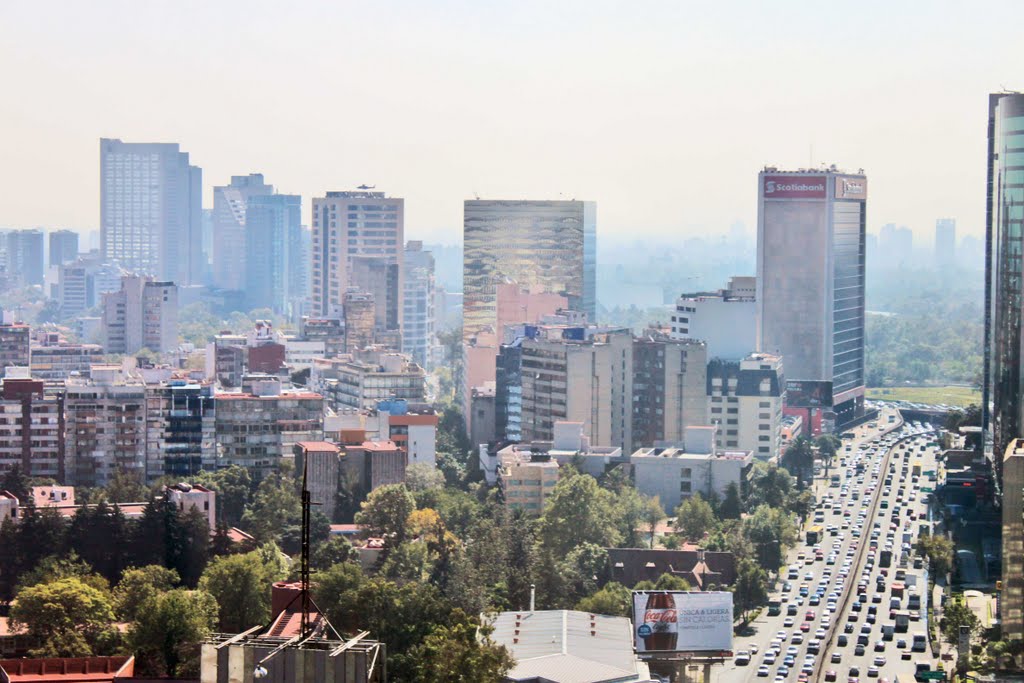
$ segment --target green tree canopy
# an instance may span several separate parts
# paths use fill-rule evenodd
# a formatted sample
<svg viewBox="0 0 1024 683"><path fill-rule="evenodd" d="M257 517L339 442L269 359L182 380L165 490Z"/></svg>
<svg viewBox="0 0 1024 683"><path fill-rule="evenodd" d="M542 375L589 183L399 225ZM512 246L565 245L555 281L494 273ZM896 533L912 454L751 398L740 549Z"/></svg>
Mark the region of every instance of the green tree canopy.
<svg viewBox="0 0 1024 683"><path fill-rule="evenodd" d="M682 501L674 512L676 518L675 529L688 540L697 543L702 542L705 534L713 532L716 528L718 521L711 506L700 494L696 493Z"/></svg>
<svg viewBox="0 0 1024 683"><path fill-rule="evenodd" d="M199 674L199 659L200 645L210 634L218 620L218 605L213 596L202 590L176 589L152 594L143 601L138 610L136 620L128 634L128 644L136 654L140 669L137 673L153 676L167 676L183 678L196 678Z"/></svg>
<svg viewBox="0 0 1024 683"><path fill-rule="evenodd" d="M616 582L609 582L598 591L580 600L574 608L580 611L613 616L631 617L632 605L630 589Z"/></svg>
<svg viewBox="0 0 1024 683"><path fill-rule="evenodd" d="M400 544L406 539L408 518L416 508L415 499L403 483L380 487L372 492L363 503L355 519L356 523L363 526L368 534L385 538L396 544Z"/></svg>
<svg viewBox="0 0 1024 683"><path fill-rule="evenodd" d="M621 538L616 522L614 495L599 487L595 479L589 475L581 474L560 480L555 487L542 516L541 523L541 535L544 545L559 557L564 557L573 549L585 543L589 543L603 547L615 546Z"/></svg>
<svg viewBox="0 0 1024 683"><path fill-rule="evenodd" d="M11 606L10 614L14 628L24 627L30 636L40 638L44 644L39 650L32 652L33 656L76 657L90 656L101 651L103 641L110 642L116 636L112 634L114 614L110 599L103 592L75 577L67 577L23 588Z"/></svg>
<svg viewBox="0 0 1024 683"><path fill-rule="evenodd" d="M218 629L224 632L238 633L260 624L265 624L269 621L271 589L272 583L283 578L280 565L267 560L266 553L258 550L250 553L217 557L207 567L199 584L200 589L213 596L218 606Z"/></svg>
<svg viewBox="0 0 1024 683"><path fill-rule="evenodd" d="M135 621L139 615L139 611L148 600L170 590L179 583L180 578L177 572L159 565L150 565L142 567L127 569L113 592L115 613L123 621Z"/></svg>

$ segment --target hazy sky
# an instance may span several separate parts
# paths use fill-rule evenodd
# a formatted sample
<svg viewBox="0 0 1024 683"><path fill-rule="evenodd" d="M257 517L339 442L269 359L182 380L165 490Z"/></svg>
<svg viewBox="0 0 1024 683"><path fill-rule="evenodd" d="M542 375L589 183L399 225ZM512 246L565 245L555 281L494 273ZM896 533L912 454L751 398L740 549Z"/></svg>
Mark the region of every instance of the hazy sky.
<svg viewBox="0 0 1024 683"><path fill-rule="evenodd" d="M683 2L517 1L301 2L8 0L0 3L0 226L98 226L98 138L178 142L204 172L205 205L212 204L210 188L234 175L261 171L280 191L302 194L305 217L311 196L366 183L407 199L406 235L432 240L458 241L465 198L574 198L597 200L599 235L624 237L722 232L736 219L756 225L756 172L766 163L789 167L828 162L869 174L869 230L889 221L908 225L930 243L935 217L955 216L961 234L983 232L987 92L1023 86L1022 0L999 2Z"/></svg>

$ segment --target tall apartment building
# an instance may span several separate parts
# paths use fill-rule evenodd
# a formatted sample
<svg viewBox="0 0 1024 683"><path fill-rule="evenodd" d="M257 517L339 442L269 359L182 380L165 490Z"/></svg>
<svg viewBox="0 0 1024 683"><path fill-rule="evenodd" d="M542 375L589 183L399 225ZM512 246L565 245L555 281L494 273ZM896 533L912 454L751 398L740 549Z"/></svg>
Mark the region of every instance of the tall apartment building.
<svg viewBox="0 0 1024 683"><path fill-rule="evenodd" d="M868 179L862 174L846 174L833 169L826 171L806 170L786 172L766 167L758 176L758 270L757 275L758 351L781 355L785 361L787 376L793 379L831 382L831 403L837 429L864 415L865 370L864 361L865 301L865 217Z"/></svg>
<svg viewBox="0 0 1024 683"><path fill-rule="evenodd" d="M121 291L103 295L103 345L108 354L133 354L144 348L160 353L173 350L178 345L178 289L174 282L158 282L147 276L127 276L122 279Z"/></svg>
<svg viewBox="0 0 1024 683"><path fill-rule="evenodd" d="M274 195L274 186L265 183L263 174L253 174L232 176L229 185L213 187L212 238L212 273L214 286L222 289L240 291L245 290L247 270L247 220L248 200L253 197Z"/></svg>
<svg viewBox="0 0 1024 683"><path fill-rule="evenodd" d="M404 289L404 309L402 333L402 351L410 356L421 367L427 368L431 366L431 351L434 344L434 308L435 300L434 261L432 253L423 249L423 242L410 240L406 245L403 256L405 280Z"/></svg>
<svg viewBox="0 0 1024 683"><path fill-rule="evenodd" d="M632 436L631 449L664 443L682 443L687 427L707 425L706 409L707 403L707 349L703 341L691 340L674 340L658 334L646 334L634 340L632 352Z"/></svg>
<svg viewBox="0 0 1024 683"><path fill-rule="evenodd" d="M735 276L730 279L727 287L716 292L684 294L677 300L675 313L671 317L671 338L676 339L694 339L704 341L707 346L708 357L729 360L739 360L756 349L756 278L748 276Z"/></svg>
<svg viewBox="0 0 1024 683"><path fill-rule="evenodd" d="M7 273L13 282L21 286L27 286L44 285L44 234L42 230L36 229L10 231L6 236Z"/></svg>
<svg viewBox="0 0 1024 683"><path fill-rule="evenodd" d="M783 404L785 393L785 383L782 358L774 354L753 353L737 362L714 359L707 366L707 424L717 425L716 446L721 449L738 449L752 452L757 459L774 460L781 454L782 438Z"/></svg>
<svg viewBox="0 0 1024 683"><path fill-rule="evenodd" d="M301 198L297 195L269 194L256 194L248 198L243 231L244 266L243 281L249 310L268 307L280 314L291 313L305 295L304 283L306 262L302 247Z"/></svg>
<svg viewBox="0 0 1024 683"><path fill-rule="evenodd" d="M397 309L399 316L404 313L401 298L403 291L404 199L387 197L383 191L328 191L325 197L314 198L312 205L313 218L311 236L312 263L310 271L311 285L312 315L334 317L341 316L345 296L352 284L352 259L359 256L379 259L386 263L397 264ZM397 330L402 326L399 318Z"/></svg>
<svg viewBox="0 0 1024 683"><path fill-rule="evenodd" d="M531 201L467 200L464 204L464 261L463 272L464 316L463 334L466 341L488 327L496 329L497 309L497 285L510 281L535 291L564 295L570 309L583 312L592 323L596 318L596 203L581 201Z"/></svg>
<svg viewBox="0 0 1024 683"><path fill-rule="evenodd" d="M0 389L0 474L18 466L23 474L30 477L51 478L61 482L65 480L64 396L48 396L44 394L44 385L43 381L24 378L5 378Z"/></svg>
<svg viewBox="0 0 1024 683"><path fill-rule="evenodd" d="M75 261L78 257L79 253L79 236L77 232L70 230L63 229L49 232L49 257L48 262L50 266L58 266Z"/></svg>
<svg viewBox="0 0 1024 683"><path fill-rule="evenodd" d="M354 353L374 344L376 337L376 306L373 294L356 291L348 291L344 297L344 307L343 318L345 334L345 352Z"/></svg>
<svg viewBox="0 0 1024 683"><path fill-rule="evenodd" d="M339 490L341 453L337 445L323 441L304 441L296 443L293 447L296 477L301 480L305 470L306 476L306 485L309 491L312 504L317 505L317 510L326 516L329 520L333 520Z"/></svg>
<svg viewBox="0 0 1024 683"><path fill-rule="evenodd" d="M146 460L146 481L151 482L166 476L188 481L202 470L212 471L217 468L217 447L215 437L215 406L213 388L211 384L201 385L179 379L146 386L147 453Z"/></svg>
<svg viewBox="0 0 1024 683"><path fill-rule="evenodd" d="M92 253L58 267L57 299L61 309L61 315L66 318L77 317L89 310L101 305L103 294L120 291L122 277L128 274L120 266L104 262L98 253Z"/></svg>
<svg viewBox="0 0 1024 683"><path fill-rule="evenodd" d="M956 264L956 219L952 218L941 218L936 220L935 231L935 257L936 265L941 268L947 268Z"/></svg>
<svg viewBox="0 0 1024 683"><path fill-rule="evenodd" d="M31 363L31 328L23 323L0 323L0 372L9 367L29 367Z"/></svg>
<svg viewBox="0 0 1024 683"><path fill-rule="evenodd" d="M400 311L399 306L404 306L403 299L399 290L401 279L402 264L396 261L373 256L356 255L349 260L349 274L350 290L371 294L374 301L374 325L375 333L379 339L389 331L399 331L404 310Z"/></svg>
<svg viewBox="0 0 1024 683"><path fill-rule="evenodd" d="M92 366L90 378L69 379L65 391L65 443L67 483L79 486L99 487L107 484L116 471L126 473L141 481L145 480L147 451L146 388L142 381L125 375L120 366Z"/></svg>
<svg viewBox="0 0 1024 683"><path fill-rule="evenodd" d="M125 143L116 139L100 139L101 215L101 251L105 261L115 262L130 271L184 284L201 284L204 264L202 253L202 170L189 164L189 154L181 152L177 143Z"/></svg>
<svg viewBox="0 0 1024 683"><path fill-rule="evenodd" d="M1024 156L1017 150L1024 149L1024 93L999 93L989 95L987 192L986 211L985 339L984 356L985 366L982 403L983 422L993 442L994 453L1003 454L1014 439L1024 436L1024 376L1021 371L1021 355L1024 350L1022 331L1022 311L1024 307L1024 280L1020 262L1024 247L1024 218L1019 207L1024 206ZM997 459L997 473L1002 463Z"/></svg>
<svg viewBox="0 0 1024 683"><path fill-rule="evenodd" d="M300 339L312 342L321 342L324 347L324 352L322 357L331 358L337 357L345 352L346 344L345 322L339 318L325 318L303 317L301 322L300 333Z"/></svg>
<svg viewBox="0 0 1024 683"><path fill-rule="evenodd" d="M246 467L255 478L260 479L278 469L281 459L292 457L295 444L304 441L323 441L324 399L320 394L303 391L283 391L279 380L262 376L250 376L243 379L241 392L215 393L215 438L218 462L223 466L237 465Z"/></svg>
<svg viewBox="0 0 1024 683"><path fill-rule="evenodd" d="M522 510L538 515L544 508L545 502L552 494L559 479L559 462L548 452L510 446L498 453L498 484L502 492L505 505L514 510Z"/></svg>
<svg viewBox="0 0 1024 683"><path fill-rule="evenodd" d="M903 266L910 261L913 253L913 232L906 226L898 226L890 222L881 227L878 239L878 246L879 264L891 268Z"/></svg>
<svg viewBox="0 0 1024 683"><path fill-rule="evenodd" d="M524 441L551 441L554 437L555 422L581 422L591 442L624 448L632 444L632 409L633 379L632 334L626 329L551 326L541 328L537 338L522 340L521 376L522 390L521 433Z"/></svg>
<svg viewBox="0 0 1024 683"><path fill-rule="evenodd" d="M88 376L92 365L103 361L104 349L99 344L78 344L49 339L32 345L31 354L31 374L35 378L51 382L63 380L73 376Z"/></svg>

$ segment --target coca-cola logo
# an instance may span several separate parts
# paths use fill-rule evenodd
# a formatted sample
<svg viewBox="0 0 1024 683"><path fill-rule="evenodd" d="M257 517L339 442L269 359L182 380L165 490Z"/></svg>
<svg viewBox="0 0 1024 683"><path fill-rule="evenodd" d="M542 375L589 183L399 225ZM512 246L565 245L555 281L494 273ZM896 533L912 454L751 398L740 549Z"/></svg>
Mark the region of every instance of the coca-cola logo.
<svg viewBox="0 0 1024 683"><path fill-rule="evenodd" d="M646 610L644 617L644 623L677 623L678 619L676 609L664 609L662 610Z"/></svg>

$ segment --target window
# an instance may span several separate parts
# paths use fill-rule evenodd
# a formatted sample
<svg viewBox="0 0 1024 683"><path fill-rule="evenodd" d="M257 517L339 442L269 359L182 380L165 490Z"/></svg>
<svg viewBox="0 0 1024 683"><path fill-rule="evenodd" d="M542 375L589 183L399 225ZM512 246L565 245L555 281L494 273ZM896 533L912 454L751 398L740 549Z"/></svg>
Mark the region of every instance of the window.
<svg viewBox="0 0 1024 683"><path fill-rule="evenodd" d="M692 483L689 481L684 481L680 483L680 491L683 493L690 493L692 490Z"/></svg>
<svg viewBox="0 0 1024 683"><path fill-rule="evenodd" d="M769 441L771 437L768 435L759 435L758 440L758 441L762 442Z"/></svg>
<svg viewBox="0 0 1024 683"><path fill-rule="evenodd" d="M738 408L728 408L727 411L728 414L738 414Z"/></svg>
<svg viewBox="0 0 1024 683"><path fill-rule="evenodd" d="M759 402L759 408L770 408L770 402L769 402L761 401L763 402Z"/></svg>
<svg viewBox="0 0 1024 683"><path fill-rule="evenodd" d="M680 472L680 476L683 478L690 478L692 475L692 469L690 468L682 468Z"/></svg>

